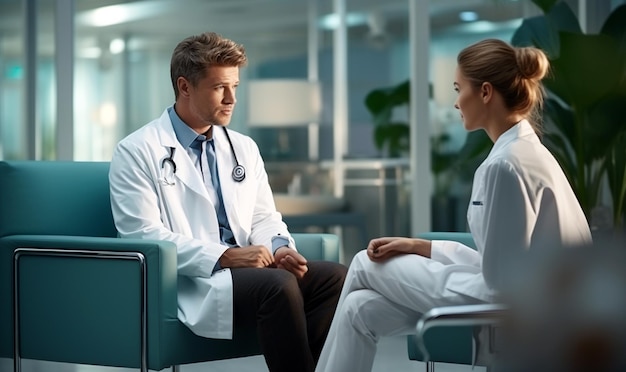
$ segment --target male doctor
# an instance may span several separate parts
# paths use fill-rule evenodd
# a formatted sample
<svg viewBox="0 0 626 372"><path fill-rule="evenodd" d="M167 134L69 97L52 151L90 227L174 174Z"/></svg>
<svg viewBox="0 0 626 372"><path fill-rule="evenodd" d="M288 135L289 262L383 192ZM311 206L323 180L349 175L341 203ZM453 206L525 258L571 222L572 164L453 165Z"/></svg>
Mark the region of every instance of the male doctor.
<svg viewBox="0 0 626 372"><path fill-rule="evenodd" d="M171 78L175 95L175 104L165 110L161 116L128 136L117 145L110 167L111 203L116 227L122 237L168 240L176 243L178 254L178 318L198 335L211 338L231 339L246 327L256 327L261 348L270 371L313 371L328 331L346 273L346 267L332 262L309 262L297 252L294 242L275 207L263 161L256 143L249 137L227 129L236 101L235 94L239 81L239 69L247 63L244 47L213 32L186 38L176 46L171 59Z"/></svg>

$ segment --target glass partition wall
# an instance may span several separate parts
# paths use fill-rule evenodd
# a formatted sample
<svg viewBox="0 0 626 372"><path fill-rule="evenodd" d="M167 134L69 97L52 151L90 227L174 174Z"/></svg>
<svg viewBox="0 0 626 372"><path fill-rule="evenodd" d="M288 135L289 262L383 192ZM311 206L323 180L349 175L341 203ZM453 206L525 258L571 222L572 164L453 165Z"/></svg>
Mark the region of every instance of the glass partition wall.
<svg viewBox="0 0 626 372"><path fill-rule="evenodd" d="M278 192L302 194L332 194L333 182L335 83L335 31L339 23L334 13L337 3L344 3L346 11L347 117L346 164L358 167L341 175L353 179L346 184L344 206L365 215L378 214L367 221L368 237L387 234L409 234L410 223L405 209L410 200L409 170L405 165L379 180L360 169L373 164L408 164L406 152L393 155L375 145L373 117L365 104L365 97L375 89L393 87L409 80L409 6L412 0L277 0L242 1L159 0L133 1L109 0L0 0L0 159L61 159L58 146L71 146L71 159L108 162L117 141L162 113L174 100L169 73L171 51L183 37L207 31L214 31L245 45L250 64L241 71L238 101L230 128L250 135L257 141L269 170L274 189ZM431 0L427 3L430 16L430 46L418 57L428 64L430 81L429 126L432 138L446 138L437 150L453 153L464 143L465 133L453 105L455 97L452 87L456 55L461 48L482 38L493 37L508 41L523 17L539 13L534 4L525 0ZM305 126L272 128L251 126L248 110L248 82L264 79L312 79L318 81L321 94L321 112L314 132ZM444 184L444 193L456 200L439 229L465 230L464 213L469 181L458 177ZM57 95L58 43L69 43L73 55L72 98ZM408 105L394 109L394 118L408 123ZM58 33L69 29L58 23L71 18L72 40L58 37ZM57 124L58 110L70 111L71 126ZM388 195L394 195L393 209L388 205L382 211L371 211L372 205L390 204ZM315 158L311 158L311 141L315 141ZM388 221L403 220L390 228ZM66 19L58 12L70 12ZM441 181L433 189L440 190ZM61 2L70 6L58 7Z"/></svg>
<svg viewBox="0 0 626 372"><path fill-rule="evenodd" d="M238 107L232 124L235 129L253 134L269 148L265 152L270 161L281 142L273 129L249 129L245 102L247 98L245 82L249 79L276 78L308 78L308 6L306 0L274 1L269 0L214 2L164 0L152 1L121 1L67 0L71 5L74 35L73 46L74 57L73 90L73 157L78 160L109 160L113 146L119 139L161 113L174 100L169 75L169 58L176 43L186 36L211 29L244 44L251 62L242 72L242 83ZM55 33L58 29L55 1L29 0L1 0L0 6L0 118L2 157L6 159L36 157L40 159L56 159L55 143L59 134L56 128ZM363 101L368 92L379 87L390 86L408 78L408 0L375 1L371 0L346 0L349 118L348 158L363 158L385 156L374 145L372 138L372 119ZM518 20L531 8L527 1L490 0L467 3L441 0L430 0L432 40L430 53L424 53L424 58L429 58L438 119L450 116L438 106L450 106L445 69L453 68L453 62L437 60L444 54L453 56L460 47L488 35L508 39L516 24L507 21ZM317 75L322 84L323 109L320 124L320 158L332 159L332 100L333 28L337 26L332 0L317 0ZM289 146L293 153L281 155L298 160L306 160L306 129L293 128L289 139L305 143ZM472 21L461 21L458 14L463 11L474 11L478 18ZM37 151L28 152L30 140Z"/></svg>

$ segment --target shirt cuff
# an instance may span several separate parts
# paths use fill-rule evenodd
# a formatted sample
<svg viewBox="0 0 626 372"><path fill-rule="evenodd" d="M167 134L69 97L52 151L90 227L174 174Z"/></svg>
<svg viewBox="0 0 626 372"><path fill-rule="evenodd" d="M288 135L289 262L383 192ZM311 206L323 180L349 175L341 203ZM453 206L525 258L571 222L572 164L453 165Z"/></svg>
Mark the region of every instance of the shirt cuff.
<svg viewBox="0 0 626 372"><path fill-rule="evenodd" d="M277 249L283 246L289 246L289 239L286 238L282 236L274 236L272 239L272 250L273 254L275 253Z"/></svg>

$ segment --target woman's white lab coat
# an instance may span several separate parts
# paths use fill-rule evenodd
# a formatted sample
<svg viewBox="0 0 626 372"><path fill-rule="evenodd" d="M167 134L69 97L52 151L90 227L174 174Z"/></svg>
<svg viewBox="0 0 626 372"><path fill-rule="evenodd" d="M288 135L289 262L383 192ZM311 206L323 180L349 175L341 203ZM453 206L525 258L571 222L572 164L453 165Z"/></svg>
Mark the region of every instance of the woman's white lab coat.
<svg viewBox="0 0 626 372"><path fill-rule="evenodd" d="M591 234L587 220L569 183L558 163L552 155L542 144L529 123L524 120L501 135L495 143L487 158L475 172L471 198L467 213L468 224L477 247L477 251L455 242L437 241L432 242L432 259L447 265L473 266L477 269L474 274L460 273L456 278L453 268L449 277L445 278L447 290L486 301L492 300L494 294L511 279L517 256L529 249L548 249L586 244L591 242Z"/></svg>
<svg viewBox="0 0 626 372"><path fill-rule="evenodd" d="M422 314L434 307L451 306L493 301L514 274L510 269L515 267L515 257L529 249L540 249L571 244L586 244L591 238L587 221L567 180L555 159L541 143L528 122L522 121L500 136L486 159L476 171L468 213L468 222L477 250L454 241L432 241L431 259L416 255L400 255L380 263L371 261L364 250L359 252L352 261L341 294L334 319L316 369L321 372L353 370L358 371L371 370L378 337L414 333L416 324Z"/></svg>
<svg viewBox="0 0 626 372"><path fill-rule="evenodd" d="M222 253L229 247L221 245L216 212L202 178L176 137L167 110L161 116L128 136L117 145L111 162L110 179L112 211L116 227L121 237L167 240L177 244L178 272L178 318L198 335L213 338L232 338L232 278L228 269L212 272ZM238 245L263 245L272 250L271 238L279 234L289 239L291 249L295 246L280 215L276 210L264 165L257 146L250 137L228 130L238 162L246 168L246 178L241 182L235 182L230 175L236 163L224 131L216 126L213 131L218 169L225 208L231 228ZM171 155L171 148L176 148L173 158L177 170L172 174L169 164L162 162ZM173 180L173 186L164 182L163 177Z"/></svg>

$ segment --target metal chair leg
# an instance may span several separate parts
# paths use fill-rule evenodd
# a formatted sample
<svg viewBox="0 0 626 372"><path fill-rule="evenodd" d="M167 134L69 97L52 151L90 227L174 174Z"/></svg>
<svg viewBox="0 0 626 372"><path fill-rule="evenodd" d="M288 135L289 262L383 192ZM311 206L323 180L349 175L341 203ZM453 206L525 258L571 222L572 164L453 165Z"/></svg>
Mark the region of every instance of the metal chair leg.
<svg viewBox="0 0 626 372"><path fill-rule="evenodd" d="M426 362L426 372L434 372L435 370L435 364L436 363L428 361L430 362Z"/></svg>
<svg viewBox="0 0 626 372"><path fill-rule="evenodd" d="M180 366L176 365L172 366L172 372L180 372Z"/></svg>

